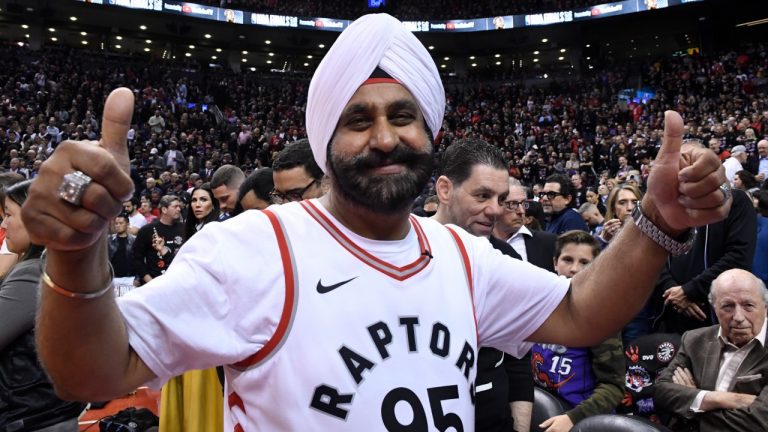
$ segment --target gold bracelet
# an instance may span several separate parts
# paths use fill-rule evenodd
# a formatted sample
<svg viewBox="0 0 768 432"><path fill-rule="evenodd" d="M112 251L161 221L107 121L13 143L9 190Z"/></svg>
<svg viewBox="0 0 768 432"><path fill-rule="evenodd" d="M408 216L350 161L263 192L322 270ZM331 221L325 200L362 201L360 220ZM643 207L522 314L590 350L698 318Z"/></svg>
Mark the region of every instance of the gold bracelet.
<svg viewBox="0 0 768 432"><path fill-rule="evenodd" d="M101 297L111 289L113 289L114 270L111 264L109 264L110 275L109 284L104 288L98 291L89 293L80 293L71 291L56 284L50 277L44 269L42 271L42 281L51 289L55 292L61 295L69 298L85 300L89 300Z"/></svg>

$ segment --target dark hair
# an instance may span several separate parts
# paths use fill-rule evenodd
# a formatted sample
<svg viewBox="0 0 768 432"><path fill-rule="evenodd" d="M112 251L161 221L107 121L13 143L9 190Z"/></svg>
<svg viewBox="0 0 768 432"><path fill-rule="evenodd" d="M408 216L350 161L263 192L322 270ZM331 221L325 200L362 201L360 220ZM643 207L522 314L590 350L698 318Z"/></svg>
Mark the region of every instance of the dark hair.
<svg viewBox="0 0 768 432"><path fill-rule="evenodd" d="M571 182L569 178L563 175L559 174L553 174L546 178L545 183L558 183L560 186L560 192L563 197L571 197L571 202L573 202L573 187Z"/></svg>
<svg viewBox="0 0 768 432"><path fill-rule="evenodd" d="M447 177L450 181L456 185L460 185L470 177L473 168L477 165L485 165L495 169L507 171L502 152L498 147L492 145L485 141L477 139L461 139L452 144L444 151L442 155L438 173Z"/></svg>
<svg viewBox="0 0 768 432"><path fill-rule="evenodd" d="M215 189L225 184L229 188L239 187L239 184L244 180L245 176L241 169L233 165L226 164L218 168L211 177L210 185L211 189Z"/></svg>
<svg viewBox="0 0 768 432"><path fill-rule="evenodd" d="M129 222L129 216L126 212L122 212L115 216L115 220L117 218L121 218L125 220L127 222Z"/></svg>
<svg viewBox="0 0 768 432"><path fill-rule="evenodd" d="M196 224L201 223L204 225L210 222L218 221L220 214L220 206L218 200L213 195L210 183L203 183L202 185L193 189L190 195L190 204L186 210L186 216L184 226L184 241L188 240L193 235L197 232ZM191 200L192 197L197 190L203 190L208 194L213 206L212 210L202 221L198 221L195 217L192 209Z"/></svg>
<svg viewBox="0 0 768 432"><path fill-rule="evenodd" d="M272 167L273 171L281 171L299 167L303 167L308 174L315 180L319 180L323 178L324 174L316 162L309 143L308 139L302 139L293 143L287 144L283 150L278 153L273 162Z"/></svg>
<svg viewBox="0 0 768 432"><path fill-rule="evenodd" d="M269 202L270 198L269 194L274 189L273 174L273 169L269 168L262 168L254 172L249 176L245 180L241 185L238 196L238 202L241 201L248 192L253 191L256 196L260 199Z"/></svg>
<svg viewBox="0 0 768 432"><path fill-rule="evenodd" d="M542 205L538 202L529 200L529 207L525 210L526 216L531 217L532 221L525 226L531 230L541 231L546 224L546 223Z"/></svg>
<svg viewBox="0 0 768 432"><path fill-rule="evenodd" d="M427 197L424 202L424 205L434 203L439 205L439 199L436 195L432 195L428 197Z"/></svg>
<svg viewBox="0 0 768 432"><path fill-rule="evenodd" d="M580 245L582 244L590 246L592 250L593 258L597 257L601 251L600 244L592 235L587 232L579 230L572 230L560 234L556 240L555 247L554 259L557 260L561 254L563 248L569 244L575 244Z"/></svg>
<svg viewBox="0 0 768 432"><path fill-rule="evenodd" d="M30 179L16 183L10 186L4 188L4 198L3 205L5 205L5 201L9 199L18 205L22 207L28 196L28 191L30 186L34 180ZM45 250L44 246L31 243L22 256L19 257L19 262L31 259L40 258Z"/></svg>
<svg viewBox="0 0 768 432"><path fill-rule="evenodd" d="M26 179L21 174L10 172L5 172L0 174L0 205L4 205L5 195L5 189Z"/></svg>
<svg viewBox="0 0 768 432"><path fill-rule="evenodd" d="M756 178L756 177L752 172L745 170L741 170L735 173L735 175L738 175L740 180L743 185L744 190L748 190L752 188L759 187L759 183Z"/></svg>

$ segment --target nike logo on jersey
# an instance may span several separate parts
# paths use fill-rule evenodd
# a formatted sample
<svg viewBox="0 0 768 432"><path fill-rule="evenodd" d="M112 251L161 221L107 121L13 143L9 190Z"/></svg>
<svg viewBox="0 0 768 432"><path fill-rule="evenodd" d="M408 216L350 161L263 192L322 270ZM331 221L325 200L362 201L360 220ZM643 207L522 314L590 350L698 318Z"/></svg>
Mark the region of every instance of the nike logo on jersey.
<svg viewBox="0 0 768 432"><path fill-rule="evenodd" d="M323 285L321 280L318 281L317 286L317 292L321 294L324 294L329 292L357 278L357 276L350 279L331 285Z"/></svg>

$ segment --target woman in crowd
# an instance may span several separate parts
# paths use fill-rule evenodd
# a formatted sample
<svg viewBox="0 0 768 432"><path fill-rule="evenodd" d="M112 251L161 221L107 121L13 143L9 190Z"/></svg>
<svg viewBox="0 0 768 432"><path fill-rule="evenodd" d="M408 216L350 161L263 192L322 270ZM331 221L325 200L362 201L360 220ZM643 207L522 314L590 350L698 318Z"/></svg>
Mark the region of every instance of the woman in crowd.
<svg viewBox="0 0 768 432"><path fill-rule="evenodd" d="M8 249L19 257L18 262L12 268L0 286L0 431L40 431L75 432L79 430L78 417L84 407L83 403L62 401L56 396L47 376L37 359L34 337L34 322L37 305L38 286L41 275L43 247L31 243L21 217L21 207L26 199L31 179L11 186L5 191L4 206L5 216L1 226L6 229L6 241Z"/></svg>
<svg viewBox="0 0 768 432"><path fill-rule="evenodd" d="M203 183L202 185L193 189L191 195L190 203L187 210L188 211L185 219L184 234L184 240L186 241L206 224L213 221L218 221L220 214L219 202L214 197L209 183Z"/></svg>
<svg viewBox="0 0 768 432"><path fill-rule="evenodd" d="M754 174L746 170L737 171L734 177L734 187L744 191L748 191L754 188L759 187L759 183Z"/></svg>
<svg viewBox="0 0 768 432"><path fill-rule="evenodd" d="M605 247L618 233L635 207L642 198L642 194L637 186L630 184L625 184L621 186L614 187L608 198L606 205L605 222L603 230L598 238Z"/></svg>
<svg viewBox="0 0 768 432"><path fill-rule="evenodd" d="M588 187L586 192L586 196L587 202L591 203L597 206L599 212L604 215L606 212L606 208L600 196L596 190L592 187Z"/></svg>
<svg viewBox="0 0 768 432"><path fill-rule="evenodd" d="M210 432L221 431L223 426L223 395L222 386L216 368L186 372L182 375L173 378L162 388L160 416L160 432ZM185 242L207 224L211 222L217 222L220 214L219 203L214 197L209 183L205 183L193 189L185 220L184 237Z"/></svg>

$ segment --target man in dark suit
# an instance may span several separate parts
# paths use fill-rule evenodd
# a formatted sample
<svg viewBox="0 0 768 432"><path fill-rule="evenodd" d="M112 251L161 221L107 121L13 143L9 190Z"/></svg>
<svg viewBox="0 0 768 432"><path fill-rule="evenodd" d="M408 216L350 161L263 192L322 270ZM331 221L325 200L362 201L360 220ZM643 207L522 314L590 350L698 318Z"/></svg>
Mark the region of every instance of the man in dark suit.
<svg viewBox="0 0 768 432"><path fill-rule="evenodd" d="M510 244L522 259L547 270L554 272L554 266L553 259L555 248L556 235L544 231L530 230L524 225L524 219L529 203L526 199L526 191L524 187L518 184L509 185L509 193L504 203L505 208L502 215L497 219L493 232L494 236L505 241Z"/></svg>
<svg viewBox="0 0 768 432"><path fill-rule="evenodd" d="M656 406L667 410L679 417L671 425L677 430L694 430L704 432L763 430L768 422L768 350L765 346L766 338L766 314L768 310L768 292L763 282L747 271L740 269L732 269L722 273L713 281L709 299L720 324L687 332L683 335L680 349L672 362L659 379L654 397Z"/></svg>

